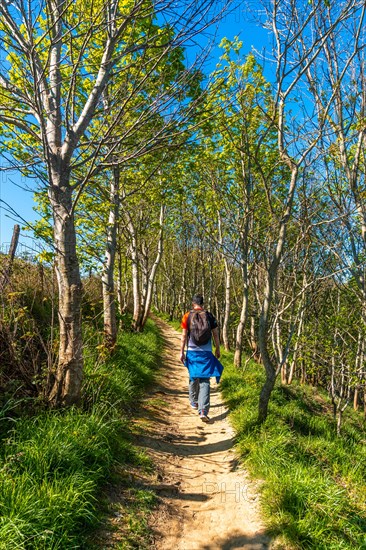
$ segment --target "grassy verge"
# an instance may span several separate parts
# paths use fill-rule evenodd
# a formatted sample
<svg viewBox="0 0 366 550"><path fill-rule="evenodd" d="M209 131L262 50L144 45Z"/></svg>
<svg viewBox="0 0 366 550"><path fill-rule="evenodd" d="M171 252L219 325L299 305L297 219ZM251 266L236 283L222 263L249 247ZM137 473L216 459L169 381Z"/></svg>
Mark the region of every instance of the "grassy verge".
<svg viewBox="0 0 366 550"><path fill-rule="evenodd" d="M128 422L129 415L135 410L139 399L147 385L153 380L161 344L157 330L152 323L148 323L145 333L139 335L127 333L121 335L115 357L104 364L98 364L92 352L86 363L85 372L84 407L60 411L46 411L10 419L8 414L0 415L1 444L0 449L0 549L34 549L41 550L83 548L91 548L90 533L98 524L100 517L100 501L101 489L106 482L130 467L148 470L151 466L147 458L133 447L130 441ZM143 511L153 505L153 495L141 489L130 486L127 490L131 496L131 506L127 506L121 521L126 523L128 533L136 528L140 537L146 528ZM125 548L135 548L131 535L130 547L126 542Z"/></svg>
<svg viewBox="0 0 366 550"><path fill-rule="evenodd" d="M285 387L277 386L273 392L268 419L261 428L256 425L258 397L263 378L262 367L252 362L242 372L232 367L232 356L226 355L223 360L226 366L222 384L223 394L231 411L231 418L236 431L239 452L252 475L263 480L262 493L262 503L268 527L276 539L278 548L329 550L366 548L366 461L365 426L360 415L349 411L341 437L337 437L326 398L319 395L314 388L297 386Z"/></svg>

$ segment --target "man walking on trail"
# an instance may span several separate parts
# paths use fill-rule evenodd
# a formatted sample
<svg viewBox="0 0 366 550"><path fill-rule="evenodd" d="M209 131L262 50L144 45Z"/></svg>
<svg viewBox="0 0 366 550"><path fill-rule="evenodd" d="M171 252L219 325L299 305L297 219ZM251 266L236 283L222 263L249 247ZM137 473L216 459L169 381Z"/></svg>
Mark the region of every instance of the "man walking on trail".
<svg viewBox="0 0 366 550"><path fill-rule="evenodd" d="M210 378L215 376L218 383L223 370L223 367L219 360L220 356L220 346L218 325L214 316L203 308L203 296L196 294L192 300L192 310L183 316L181 324L182 331L180 360L188 368L189 374L189 398L191 407L198 410L200 417L203 422L210 422L208 415L210 404ZM212 336L215 344L215 356L212 352ZM187 343L187 353L185 353L185 347Z"/></svg>

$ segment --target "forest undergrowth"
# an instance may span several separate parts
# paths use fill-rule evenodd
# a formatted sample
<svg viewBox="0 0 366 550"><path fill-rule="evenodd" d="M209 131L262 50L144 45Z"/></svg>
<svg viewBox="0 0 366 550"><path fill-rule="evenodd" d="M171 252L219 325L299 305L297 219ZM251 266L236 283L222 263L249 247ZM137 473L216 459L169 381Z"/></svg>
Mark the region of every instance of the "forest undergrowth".
<svg viewBox="0 0 366 550"><path fill-rule="evenodd" d="M267 526L274 537L278 548L289 549L313 549L319 550L366 549L366 440L365 421L361 414L350 410L346 411L342 434L337 436L329 399L315 388L301 385L283 386L277 384L272 396L267 421L261 426L257 425L258 398L264 375L262 366L251 360L241 371L234 367L232 354L224 354L223 362L225 366L224 376L221 384L224 398L230 410L231 420L237 435L237 447L243 462L253 477L263 480L261 500Z"/></svg>
<svg viewBox="0 0 366 550"><path fill-rule="evenodd" d="M144 390L154 379L161 347L159 334L152 322L148 322L144 334L134 334L128 331L121 332L115 353L111 359L101 361L96 332L90 327L86 330L85 375L81 406L63 410L45 410L28 397L3 400L0 415L0 548L47 550L81 548L94 548L93 535L103 523L108 506L104 492L107 483L124 483L130 503L117 528L122 529L121 522L125 521L126 545L131 538L144 538L146 529L145 512L154 505L154 496L147 491L134 488L131 480L121 475L123 471L136 467L147 472L153 467L146 455L132 444L129 421Z"/></svg>

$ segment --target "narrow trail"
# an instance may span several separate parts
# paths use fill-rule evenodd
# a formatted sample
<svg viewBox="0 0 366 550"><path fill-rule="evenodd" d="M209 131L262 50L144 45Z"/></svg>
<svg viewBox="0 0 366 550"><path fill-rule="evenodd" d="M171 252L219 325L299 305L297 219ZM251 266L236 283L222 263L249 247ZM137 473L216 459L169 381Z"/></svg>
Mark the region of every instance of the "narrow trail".
<svg viewBox="0 0 366 550"><path fill-rule="evenodd" d="M214 550L247 549L257 550L269 548L270 543L260 518L258 506L257 486L240 467L233 448L233 430L227 420L228 411L223 404L219 391L215 388L216 382L212 380L211 408L210 413L213 424L203 424L196 413L189 405L187 386L187 369L178 361L180 340L179 333L163 322L156 319L164 338L164 364L160 382L146 402L145 417L136 421L146 423L146 429L140 439L140 444L145 448L158 466L157 482L154 488L160 498L161 504L152 519L152 528L155 534L154 549L159 550Z"/></svg>

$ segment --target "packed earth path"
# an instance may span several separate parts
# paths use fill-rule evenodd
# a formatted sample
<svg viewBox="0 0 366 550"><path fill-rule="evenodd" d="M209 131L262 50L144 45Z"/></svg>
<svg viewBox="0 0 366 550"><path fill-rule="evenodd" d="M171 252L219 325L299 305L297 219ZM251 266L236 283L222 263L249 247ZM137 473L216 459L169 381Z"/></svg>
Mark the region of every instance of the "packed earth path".
<svg viewBox="0 0 366 550"><path fill-rule="evenodd" d="M234 432L228 421L228 413L214 379L212 379L211 404L210 416L212 423L206 424L201 421L196 411L191 408L188 399L188 378L186 368L179 362L180 334L161 320L155 319L164 337L164 356L159 383L145 402L145 411L137 422L145 422L146 429L138 441L153 459L158 468L157 481L153 489L158 495L160 503L150 522L154 537L153 548L159 550L214 550L247 549L256 550L270 548L270 541L260 517L258 495L258 483L250 480L248 475L239 464L234 447ZM146 415L151 419L148 423Z"/></svg>

